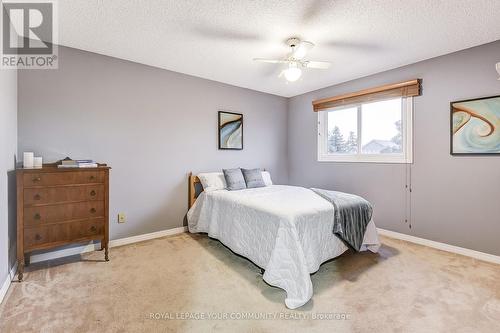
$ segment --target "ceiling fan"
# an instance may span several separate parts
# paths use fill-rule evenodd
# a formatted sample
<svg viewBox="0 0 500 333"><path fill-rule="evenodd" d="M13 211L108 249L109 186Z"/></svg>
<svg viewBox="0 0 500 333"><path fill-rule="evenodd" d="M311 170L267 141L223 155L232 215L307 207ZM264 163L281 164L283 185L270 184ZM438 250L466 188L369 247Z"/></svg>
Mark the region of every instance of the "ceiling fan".
<svg viewBox="0 0 500 333"><path fill-rule="evenodd" d="M301 77L303 68L322 69L327 69L332 65L328 62L318 61L310 61L304 59L307 53L314 47L313 43L306 41L302 41L297 38L290 38L285 42L291 49L291 51L286 58L278 60L272 59L254 58L253 61L278 64L286 64L289 66L281 72L279 76L280 78L283 74L286 79L291 82L297 81Z"/></svg>

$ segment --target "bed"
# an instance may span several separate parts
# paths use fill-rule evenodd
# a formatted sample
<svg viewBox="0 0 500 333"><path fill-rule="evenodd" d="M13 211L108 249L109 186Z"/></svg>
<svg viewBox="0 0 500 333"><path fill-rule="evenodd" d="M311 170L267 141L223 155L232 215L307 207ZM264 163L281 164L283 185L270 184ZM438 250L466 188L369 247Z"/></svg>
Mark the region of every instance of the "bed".
<svg viewBox="0 0 500 333"><path fill-rule="evenodd" d="M196 197L196 187L199 182L198 176L189 175L189 210L187 216L189 231L193 233L205 233L221 242L236 253L247 258L264 270L263 279L269 284L280 288L286 291L285 305L291 309L300 307L309 301L314 293L310 275L318 270L321 264L344 253L348 248L333 232L333 205L309 189L295 186L277 185L234 191L223 190L208 192L203 191ZM380 245L375 225L372 219L366 229L361 250L377 252Z"/></svg>

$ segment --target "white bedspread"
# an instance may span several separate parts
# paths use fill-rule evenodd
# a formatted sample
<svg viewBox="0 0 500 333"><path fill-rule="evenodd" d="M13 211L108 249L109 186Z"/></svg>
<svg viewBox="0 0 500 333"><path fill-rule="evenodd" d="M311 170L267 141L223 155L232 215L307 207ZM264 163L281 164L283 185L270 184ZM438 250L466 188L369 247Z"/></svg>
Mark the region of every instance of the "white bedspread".
<svg viewBox="0 0 500 333"><path fill-rule="evenodd" d="M189 231L193 233L203 232L219 240L233 251L247 258L265 270L263 278L268 284L284 289L288 295L284 302L290 310L304 305L314 295L310 275L318 270L321 263L340 255L348 249L342 241L333 234L333 205L307 188L279 185L265 187L235 191L223 190L201 194L187 215ZM364 235L363 248L376 253L380 245L375 225L371 220Z"/></svg>

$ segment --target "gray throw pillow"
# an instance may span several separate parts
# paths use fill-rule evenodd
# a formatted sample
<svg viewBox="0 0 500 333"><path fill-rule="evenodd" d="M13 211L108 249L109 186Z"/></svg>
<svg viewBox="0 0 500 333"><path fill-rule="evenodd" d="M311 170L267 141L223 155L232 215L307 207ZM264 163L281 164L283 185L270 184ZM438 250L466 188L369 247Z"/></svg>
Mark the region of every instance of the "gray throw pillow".
<svg viewBox="0 0 500 333"><path fill-rule="evenodd" d="M223 169L223 171L227 186L227 189L231 191L234 190L239 190L244 189L247 187L242 172L240 168L237 168L233 169Z"/></svg>
<svg viewBox="0 0 500 333"><path fill-rule="evenodd" d="M258 168L256 169L241 169L246 183L247 188L252 188L265 187L266 185L263 179L261 170Z"/></svg>

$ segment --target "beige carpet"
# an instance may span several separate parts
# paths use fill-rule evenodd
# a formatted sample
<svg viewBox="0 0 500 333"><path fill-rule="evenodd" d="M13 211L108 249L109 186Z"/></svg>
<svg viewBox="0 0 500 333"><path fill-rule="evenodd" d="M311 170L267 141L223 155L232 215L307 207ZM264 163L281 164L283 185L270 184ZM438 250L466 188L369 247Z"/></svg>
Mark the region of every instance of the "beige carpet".
<svg viewBox="0 0 500 333"><path fill-rule="evenodd" d="M109 263L102 262L103 254L99 252L31 265L23 283L13 283L0 309L0 332L208 332L471 332L500 332L500 266L387 238L382 238L384 244L379 254L364 253L356 254L348 253L323 265L313 277L314 297L308 304L296 311L286 309L284 305L284 292L263 282L259 269L248 261L235 255L217 241L208 239L205 235L184 234L111 249ZM241 319L245 316L255 316L261 319ZM218 317L209 319L201 319L201 315ZM318 319L322 313L329 318Z"/></svg>

